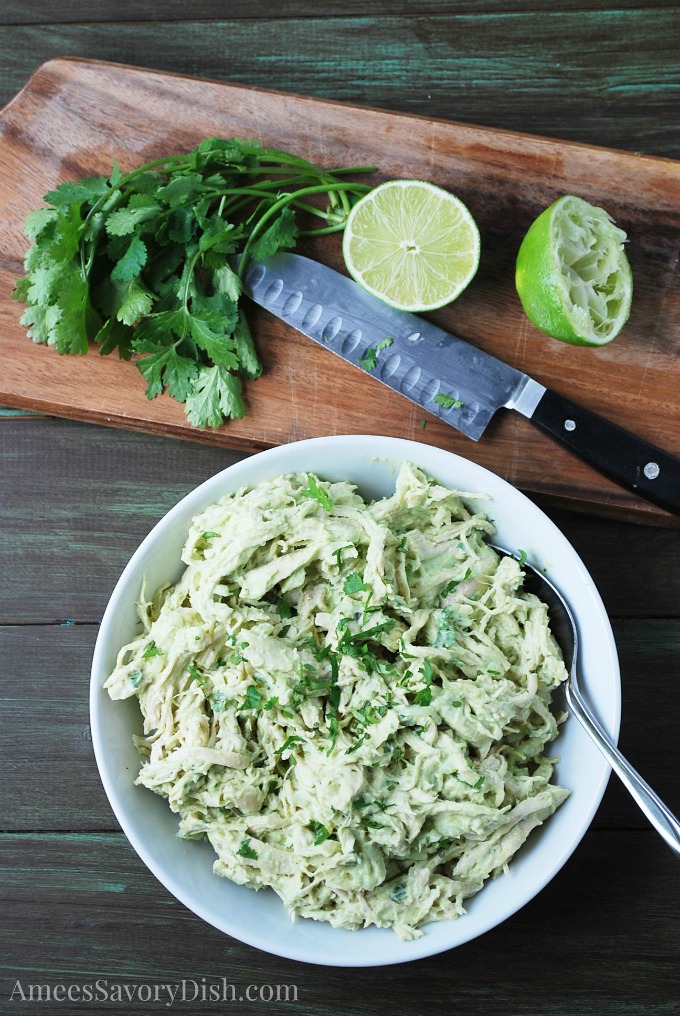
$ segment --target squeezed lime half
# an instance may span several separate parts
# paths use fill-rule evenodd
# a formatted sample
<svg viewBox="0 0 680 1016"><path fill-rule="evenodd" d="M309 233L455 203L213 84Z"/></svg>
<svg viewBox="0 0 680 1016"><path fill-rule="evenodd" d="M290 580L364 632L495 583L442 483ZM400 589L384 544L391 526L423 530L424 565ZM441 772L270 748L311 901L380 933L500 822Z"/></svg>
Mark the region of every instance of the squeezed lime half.
<svg viewBox="0 0 680 1016"><path fill-rule="evenodd" d="M532 323L545 334L568 343L590 346L602 346L612 341L621 331L629 317L633 290L632 274L624 247L627 237L606 211L576 196L565 194L541 213L528 230L518 252L515 278L516 288L525 312Z"/></svg>

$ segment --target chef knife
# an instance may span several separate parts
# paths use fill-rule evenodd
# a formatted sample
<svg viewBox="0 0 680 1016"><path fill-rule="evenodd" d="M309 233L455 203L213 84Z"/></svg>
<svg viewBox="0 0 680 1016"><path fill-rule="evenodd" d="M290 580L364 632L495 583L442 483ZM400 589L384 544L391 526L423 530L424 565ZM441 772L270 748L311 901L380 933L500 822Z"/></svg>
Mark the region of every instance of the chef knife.
<svg viewBox="0 0 680 1016"><path fill-rule="evenodd" d="M396 310L369 294L353 280L328 267L300 255L281 252L247 267L243 284L246 295L291 326L477 441L496 411L503 407L520 413L611 479L668 511L680 514L680 460L555 392L515 368L416 315Z"/></svg>

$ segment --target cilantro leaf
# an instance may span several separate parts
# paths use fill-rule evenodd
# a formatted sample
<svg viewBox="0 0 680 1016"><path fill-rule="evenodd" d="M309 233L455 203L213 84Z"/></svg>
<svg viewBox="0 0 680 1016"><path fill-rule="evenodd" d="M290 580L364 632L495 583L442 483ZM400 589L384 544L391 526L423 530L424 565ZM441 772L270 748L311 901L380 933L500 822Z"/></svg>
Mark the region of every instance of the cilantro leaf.
<svg viewBox="0 0 680 1016"><path fill-rule="evenodd" d="M445 409L456 408L461 408L465 405L462 401L447 394L439 392L434 398L434 402Z"/></svg>
<svg viewBox="0 0 680 1016"><path fill-rule="evenodd" d="M316 820L312 819L309 823L310 828L315 835L314 846L319 845L325 841L330 836L330 832L325 825Z"/></svg>
<svg viewBox="0 0 680 1016"><path fill-rule="evenodd" d="M240 366L239 373L249 379L255 379L262 374L262 366L256 351L247 320L243 311L241 310L233 332L236 353Z"/></svg>
<svg viewBox="0 0 680 1016"><path fill-rule="evenodd" d="M360 358L357 362L361 367L368 371L372 371L377 365L379 352L393 344L393 338L385 338L379 342L373 347L369 347L362 358Z"/></svg>
<svg viewBox="0 0 680 1016"><path fill-rule="evenodd" d="M234 350L235 344L232 338L223 332L216 331L211 326L211 322L205 318L189 313L186 318L189 331L196 344L207 353L214 364L219 365L230 370L238 369L239 361Z"/></svg>
<svg viewBox="0 0 680 1016"><path fill-rule="evenodd" d="M258 854L250 845L250 841L247 839L243 839L237 851L237 855L249 859L258 859Z"/></svg>
<svg viewBox="0 0 680 1016"><path fill-rule="evenodd" d="M128 281L138 276L146 263L148 254L146 246L144 242L139 236L135 235L130 242L124 254L117 262L111 273L111 278L115 280Z"/></svg>
<svg viewBox="0 0 680 1016"><path fill-rule="evenodd" d="M93 202L108 192L109 188L106 178L101 176L95 176L82 179L76 182L68 181L61 183L53 190L44 195L44 199L47 203L57 207L70 205L82 202Z"/></svg>
<svg viewBox="0 0 680 1016"><path fill-rule="evenodd" d="M345 593L350 594L360 591L366 590L370 588L363 580L359 573L351 573L344 582L343 589Z"/></svg>
<svg viewBox="0 0 680 1016"><path fill-rule="evenodd" d="M285 247L289 248L295 246L297 231L294 211L287 205L282 211L280 215L254 243L251 248L251 257L255 260L261 260L274 254L278 250Z"/></svg>
<svg viewBox="0 0 680 1016"><path fill-rule="evenodd" d="M46 205L28 214L23 230L31 244L24 258L25 276L16 283L12 296L26 305L21 319L32 341L54 346L59 353L85 354L92 339L104 356L116 350L123 360L133 359L147 383L147 395L152 398L164 390L186 405L187 420L197 427L217 427L226 419L245 415L241 378L256 379L263 371L240 301L248 255L260 259L295 244L297 237L296 208L323 219L322 233L343 229L344 221L334 210L367 192L371 186L351 182L345 172L322 171L293 154L264 148L257 142L208 138L190 151L154 161L124 173L114 159L110 174L61 183L45 196ZM309 194L325 194L330 204L307 204ZM235 268L226 259L238 251L245 255ZM285 177L290 190L279 188ZM372 167L355 167L363 173Z"/></svg>
<svg viewBox="0 0 680 1016"><path fill-rule="evenodd" d="M152 399L161 394L166 386L170 395L181 402L186 401L193 389L193 383L198 373L198 367L195 360L180 355L174 346L164 347L154 347L148 344L148 355L135 359L135 364L147 383L147 398Z"/></svg>
<svg viewBox="0 0 680 1016"><path fill-rule="evenodd" d="M302 491L303 496L316 500L323 506L326 511L330 511L333 507L332 502L327 492L318 486L316 479L312 474L307 474L308 484L308 488Z"/></svg>
<svg viewBox="0 0 680 1016"><path fill-rule="evenodd" d="M241 709L252 710L259 709L262 705L262 696L258 688L254 685L250 685L247 689L245 698Z"/></svg>
<svg viewBox="0 0 680 1016"><path fill-rule="evenodd" d="M131 357L131 350L133 330L130 326L109 317L95 335L94 340L100 347L100 355L109 355L114 349L118 349L119 357L128 361Z"/></svg>
<svg viewBox="0 0 680 1016"><path fill-rule="evenodd" d="M227 418L241 418L245 413L245 404L242 397L240 379L227 371L224 367L218 365L211 367L201 367L194 382L193 391L186 399L186 410L188 421L199 427L218 427Z"/></svg>
<svg viewBox="0 0 680 1016"><path fill-rule="evenodd" d="M149 202L137 207L130 207L120 208L110 213L106 222L106 229L110 236L124 236L134 233L138 226L155 217L160 210L160 206L154 202Z"/></svg>
<svg viewBox="0 0 680 1016"><path fill-rule="evenodd" d="M61 312L53 330L57 351L62 354L73 353L86 354L89 347L87 328L88 284L75 264L71 270L62 274L60 282L59 307Z"/></svg>
<svg viewBox="0 0 680 1016"><path fill-rule="evenodd" d="M118 305L115 315L116 319L127 325L135 325L137 321L150 313L153 305L153 296L139 280L135 278L119 285L118 294Z"/></svg>

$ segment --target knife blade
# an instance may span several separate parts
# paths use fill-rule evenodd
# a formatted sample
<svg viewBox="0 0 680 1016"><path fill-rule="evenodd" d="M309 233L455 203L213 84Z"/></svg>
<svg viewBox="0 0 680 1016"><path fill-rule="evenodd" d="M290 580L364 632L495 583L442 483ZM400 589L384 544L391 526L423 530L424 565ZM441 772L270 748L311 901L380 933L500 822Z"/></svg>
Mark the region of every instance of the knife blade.
<svg viewBox="0 0 680 1016"><path fill-rule="evenodd" d="M270 313L476 441L481 437L494 414L503 407L518 412L611 479L666 510L680 515L680 460L534 380L530 376L417 315L393 309L364 290L356 282L329 267L297 254L280 252L248 266L243 277L243 293Z"/></svg>

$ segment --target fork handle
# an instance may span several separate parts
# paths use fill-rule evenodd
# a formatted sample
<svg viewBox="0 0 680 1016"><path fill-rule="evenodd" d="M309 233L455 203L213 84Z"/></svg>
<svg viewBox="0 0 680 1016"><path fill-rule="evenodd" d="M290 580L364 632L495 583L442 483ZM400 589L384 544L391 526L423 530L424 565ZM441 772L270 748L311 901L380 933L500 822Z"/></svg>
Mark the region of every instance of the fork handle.
<svg viewBox="0 0 680 1016"><path fill-rule="evenodd" d="M620 752L594 715L574 681L573 675L566 688L566 696L570 709L605 756L614 771L619 777L643 812L657 831L671 848L680 856L680 822Z"/></svg>

